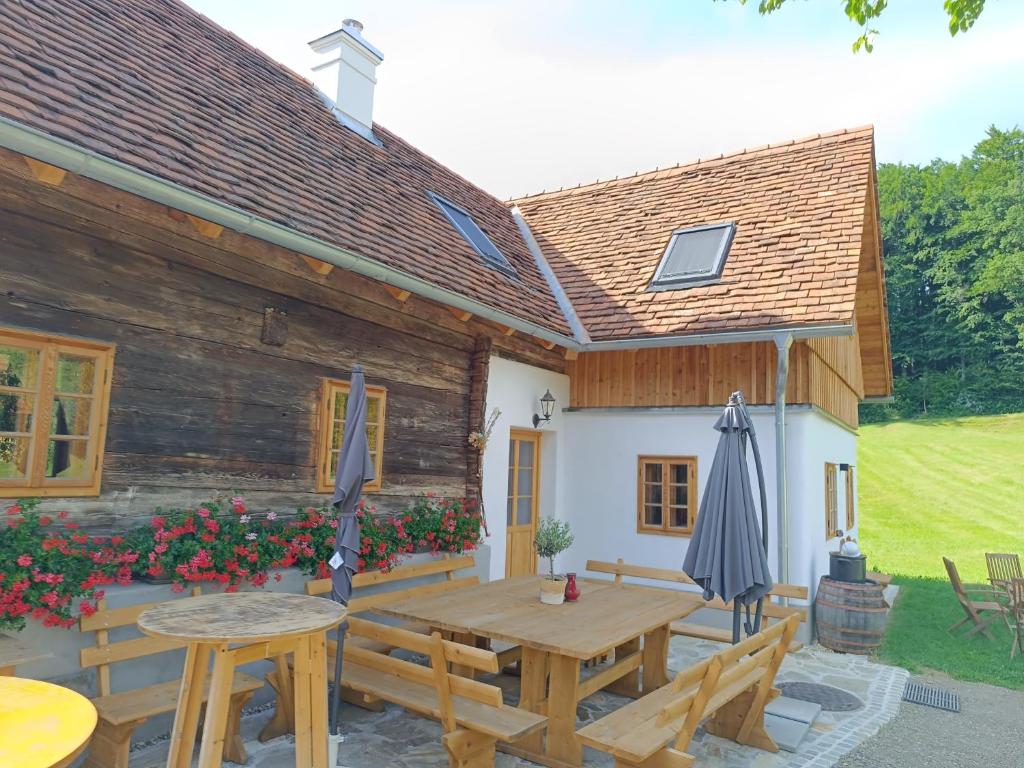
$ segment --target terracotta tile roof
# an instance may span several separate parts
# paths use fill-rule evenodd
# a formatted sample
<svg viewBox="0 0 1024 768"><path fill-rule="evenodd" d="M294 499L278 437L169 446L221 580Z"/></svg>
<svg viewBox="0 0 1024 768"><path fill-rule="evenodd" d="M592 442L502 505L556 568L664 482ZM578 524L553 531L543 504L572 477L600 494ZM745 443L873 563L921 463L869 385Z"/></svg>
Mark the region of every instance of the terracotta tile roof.
<svg viewBox="0 0 1024 768"><path fill-rule="evenodd" d="M0 114L14 120L319 239L344 248L569 336L569 328L506 206L378 125L374 131L384 144L379 149L342 126L327 109L312 85L177 0L13 0L0 4ZM426 195L429 189L469 210L479 224L519 272L519 283L487 268Z"/></svg>
<svg viewBox="0 0 1024 768"><path fill-rule="evenodd" d="M682 335L791 326L852 322L868 182L874 168L873 128L863 127L752 150L664 170L515 200L593 341L670 334ZM674 229L728 221L737 222L737 231L719 284L655 292L646 290Z"/></svg>

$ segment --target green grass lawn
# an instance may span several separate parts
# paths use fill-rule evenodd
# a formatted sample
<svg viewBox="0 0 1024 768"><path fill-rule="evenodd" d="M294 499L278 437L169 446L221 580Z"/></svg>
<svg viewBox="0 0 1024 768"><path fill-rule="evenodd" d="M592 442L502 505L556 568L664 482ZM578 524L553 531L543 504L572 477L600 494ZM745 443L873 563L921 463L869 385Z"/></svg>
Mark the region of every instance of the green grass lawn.
<svg viewBox="0 0 1024 768"><path fill-rule="evenodd" d="M1024 658L1008 659L1012 639L1004 624L996 628L996 643L979 637L967 640L951 637L945 629L963 616L946 578L941 557L951 557L966 582L986 583L985 552L1016 552L1024 556L1024 414L919 421L863 426L859 443L860 540L871 569L893 574L902 588L881 651L881 658L916 671L935 668L957 678L1024 689Z"/></svg>

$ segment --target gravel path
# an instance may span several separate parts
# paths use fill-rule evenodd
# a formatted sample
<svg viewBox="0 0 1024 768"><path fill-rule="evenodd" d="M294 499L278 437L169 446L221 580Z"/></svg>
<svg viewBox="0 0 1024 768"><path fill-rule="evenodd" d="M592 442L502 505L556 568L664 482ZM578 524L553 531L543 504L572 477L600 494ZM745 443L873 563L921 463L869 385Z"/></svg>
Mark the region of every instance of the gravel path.
<svg viewBox="0 0 1024 768"><path fill-rule="evenodd" d="M960 682L939 674L919 675L911 680L958 693L961 699L961 712L957 714L902 701L897 717L839 762L839 768L909 768L919 766L947 766L951 768L1020 768L1024 763L1024 746L1020 736L1024 722L1024 691L1016 691L979 683Z"/></svg>

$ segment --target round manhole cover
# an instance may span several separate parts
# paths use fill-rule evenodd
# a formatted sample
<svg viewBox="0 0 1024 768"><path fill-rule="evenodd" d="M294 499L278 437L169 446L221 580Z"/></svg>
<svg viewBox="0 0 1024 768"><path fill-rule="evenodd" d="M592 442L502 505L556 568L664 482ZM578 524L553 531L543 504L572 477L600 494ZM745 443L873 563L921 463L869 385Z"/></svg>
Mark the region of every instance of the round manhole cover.
<svg viewBox="0 0 1024 768"><path fill-rule="evenodd" d="M815 683L793 682L781 682L776 685L785 697L819 704L824 711L839 712L853 711L861 708L865 705L858 697L849 692L833 686Z"/></svg>

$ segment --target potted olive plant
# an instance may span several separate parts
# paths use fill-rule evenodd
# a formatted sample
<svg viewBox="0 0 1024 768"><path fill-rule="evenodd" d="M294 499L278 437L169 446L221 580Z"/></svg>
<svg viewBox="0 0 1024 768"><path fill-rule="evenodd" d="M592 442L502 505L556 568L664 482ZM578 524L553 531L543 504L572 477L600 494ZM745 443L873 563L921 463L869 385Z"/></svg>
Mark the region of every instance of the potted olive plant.
<svg viewBox="0 0 1024 768"><path fill-rule="evenodd" d="M540 598L543 603L550 604L560 604L564 602L565 578L554 573L554 557L572 545L573 539L569 525L565 522L556 520L552 518L544 518L540 523L534 539L534 546L539 557L548 558L549 568L549 573L541 582Z"/></svg>

